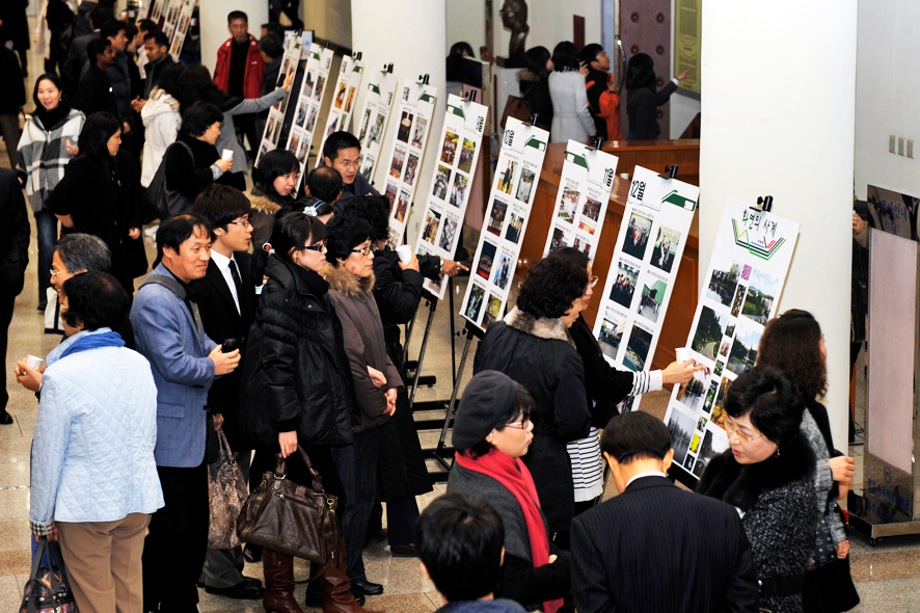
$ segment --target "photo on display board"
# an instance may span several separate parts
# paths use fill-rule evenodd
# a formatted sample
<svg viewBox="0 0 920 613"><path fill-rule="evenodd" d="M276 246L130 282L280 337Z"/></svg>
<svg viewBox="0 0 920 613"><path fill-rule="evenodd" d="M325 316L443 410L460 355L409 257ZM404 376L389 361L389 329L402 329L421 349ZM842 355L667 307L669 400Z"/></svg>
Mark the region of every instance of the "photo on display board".
<svg viewBox="0 0 920 613"><path fill-rule="evenodd" d="M688 452L694 454L698 452L700 445L701 441L701 437L699 432L695 432L691 441ZM687 459L691 459L690 458L689 454Z"/></svg>
<svg viewBox="0 0 920 613"><path fill-rule="evenodd" d="M338 109L342 109L344 105L347 86L347 82L343 82L338 85L333 104L334 108Z"/></svg>
<svg viewBox="0 0 920 613"><path fill-rule="evenodd" d="M718 265L714 265L712 274L708 282L706 298L719 302L727 307L730 306L735 293L741 267L738 263L733 262L722 267Z"/></svg>
<svg viewBox="0 0 920 613"><path fill-rule="evenodd" d="M305 129L309 132L312 132L315 128L318 115L319 108L314 106L310 108L306 125Z"/></svg>
<svg viewBox="0 0 920 613"><path fill-rule="evenodd" d="M456 173L454 177L453 185L450 196L449 204L458 208L464 203L469 182L469 177L460 173Z"/></svg>
<svg viewBox="0 0 920 613"><path fill-rule="evenodd" d="M741 283L736 288L735 295L732 301L730 312L731 316L737 318L740 313L747 287Z"/></svg>
<svg viewBox="0 0 920 613"><path fill-rule="evenodd" d="M400 189L395 212L395 219L401 223L405 223L407 211L409 206L410 199L410 195L408 191Z"/></svg>
<svg viewBox="0 0 920 613"><path fill-rule="evenodd" d="M453 165L459 141L459 135L450 131L446 131L441 148L440 159L444 164Z"/></svg>
<svg viewBox="0 0 920 613"><path fill-rule="evenodd" d="M326 138L336 131L339 131L339 122L343 119L343 115L338 115L331 120L328 124L326 130ZM320 107L313 107L318 109Z"/></svg>
<svg viewBox="0 0 920 613"><path fill-rule="evenodd" d="M372 174L375 161L374 157L369 155L365 155L359 172L363 177L369 181L371 181L371 174Z"/></svg>
<svg viewBox="0 0 920 613"><path fill-rule="evenodd" d="M604 355L612 359L616 359L617 355L624 331L625 321L625 316L619 313L610 310L602 321L601 327L598 338L599 344Z"/></svg>
<svg viewBox="0 0 920 613"><path fill-rule="evenodd" d="M693 442L692 440L691 444L691 448L686 455L683 463L683 467L688 471L692 469L695 458L691 453L698 445L699 437L698 439L698 434L694 434Z"/></svg>
<svg viewBox="0 0 920 613"><path fill-rule="evenodd" d="M725 397L732 382L724 375L719 383L719 387L710 417L710 422L720 426L724 429L726 414L724 407Z"/></svg>
<svg viewBox="0 0 920 613"><path fill-rule="evenodd" d="M424 136L427 126L427 119L423 117L418 117L412 139L412 146L416 148L421 149Z"/></svg>
<svg viewBox="0 0 920 613"><path fill-rule="evenodd" d="M322 96L324 92L324 88L326 80L325 76L319 75L317 78L313 99L318 102L322 101Z"/></svg>
<svg viewBox="0 0 920 613"><path fill-rule="evenodd" d="M448 252L451 250L452 242L455 236L457 225L457 220L446 215L443 221L441 234L438 242L438 246Z"/></svg>
<svg viewBox="0 0 920 613"><path fill-rule="evenodd" d="M633 325L627 344L625 357L623 362L626 367L634 371L640 371L644 370L650 349L652 338L652 334L636 325Z"/></svg>
<svg viewBox="0 0 920 613"><path fill-rule="evenodd" d="M472 172L472 162L476 149L476 142L465 137L463 141L463 146L461 150L457 168L468 174Z"/></svg>
<svg viewBox="0 0 920 613"><path fill-rule="evenodd" d="M647 246L652 225L652 220L646 217L633 213L630 218L627 229L622 248L623 252L634 257L639 260L643 260Z"/></svg>
<svg viewBox="0 0 920 613"><path fill-rule="evenodd" d="M399 179L401 175L405 158L406 150L395 146L389 172L389 176Z"/></svg>
<svg viewBox="0 0 920 613"><path fill-rule="evenodd" d="M582 252L590 258L591 256L591 249L592 245L587 239L583 239L576 236L576 238L573 247L578 250Z"/></svg>
<svg viewBox="0 0 920 613"><path fill-rule="evenodd" d="M725 366L725 361L721 360L717 361L713 371L714 376L721 376Z"/></svg>
<svg viewBox="0 0 920 613"><path fill-rule="evenodd" d="M289 151L296 151L299 146L300 141L300 137L298 133L291 132L288 148Z"/></svg>
<svg viewBox="0 0 920 613"><path fill-rule="evenodd" d="M531 169L524 167L521 172L519 184L515 195L515 199L524 203L528 203L531 195L535 179L535 173Z"/></svg>
<svg viewBox="0 0 920 613"><path fill-rule="evenodd" d="M524 222L524 217L512 213L510 216L505 235L505 239L516 244L519 242Z"/></svg>
<svg viewBox="0 0 920 613"><path fill-rule="evenodd" d="M510 278L511 258L511 254L502 251L497 268L495 266L495 272L492 281L499 289L506 290Z"/></svg>
<svg viewBox="0 0 920 613"><path fill-rule="evenodd" d="M679 401L690 410L695 411L702 408L707 388L706 382L693 377L687 382L681 385L678 392L677 399Z"/></svg>
<svg viewBox="0 0 920 613"><path fill-rule="evenodd" d="M298 161L305 165L309 154L308 139L304 137L300 141L296 150L295 156L297 157Z"/></svg>
<svg viewBox="0 0 920 613"><path fill-rule="evenodd" d="M697 478L701 478L705 469L713 458L727 450L727 448L722 445L715 446L715 438L711 430L705 430L704 438L693 469L693 473Z"/></svg>
<svg viewBox="0 0 920 613"><path fill-rule="evenodd" d="M710 386L705 399L703 407L703 411L708 414L711 413L712 408L717 394L719 381L717 380L710 380Z"/></svg>
<svg viewBox="0 0 920 613"><path fill-rule="evenodd" d="M446 199L451 168L443 165L439 165L438 170L433 181L432 194L434 197L442 201Z"/></svg>
<svg viewBox="0 0 920 613"><path fill-rule="evenodd" d="M741 328L735 338L728 356L727 369L736 375L742 374L747 368L752 367L756 361L761 336L761 332L755 329L747 330Z"/></svg>
<svg viewBox="0 0 920 613"><path fill-rule="evenodd" d="M666 272L670 272L672 268L674 259L676 254L676 250L680 240L681 232L663 226L658 228L658 234L654 246L651 262L652 265Z"/></svg>
<svg viewBox="0 0 920 613"><path fill-rule="evenodd" d="M691 342L691 348L702 356L710 360L715 360L720 344L725 333L727 317L716 313L712 308L704 305L701 310L695 333Z"/></svg>
<svg viewBox="0 0 920 613"><path fill-rule="evenodd" d="M369 144L382 142L381 141L383 134L384 124L386 119L386 115L382 113L378 113L369 133Z"/></svg>
<svg viewBox="0 0 920 613"><path fill-rule="evenodd" d="M780 280L755 269L750 276L750 283L741 312L746 317L761 325L765 325L779 289Z"/></svg>
<svg viewBox="0 0 920 613"><path fill-rule="evenodd" d="M385 195L390 202L390 207L392 208L396 198L398 187L396 183L388 181L386 184Z"/></svg>
<svg viewBox="0 0 920 613"><path fill-rule="evenodd" d="M636 286L639 270L620 260L617 266L617 275L609 296L610 299L627 308L630 307Z"/></svg>
<svg viewBox="0 0 920 613"><path fill-rule="evenodd" d="M549 252L552 252L564 247L572 246L573 242L573 233L571 230L567 231L560 227L555 227L550 243Z"/></svg>
<svg viewBox="0 0 920 613"><path fill-rule="evenodd" d="M349 89L347 98L344 110L345 113L350 113L352 109L355 98L356 92L356 88L352 87Z"/></svg>
<svg viewBox="0 0 920 613"><path fill-rule="evenodd" d="M674 460L680 463L682 463L689 449L690 444L694 431L695 419L678 410L673 410L668 423L672 447L674 451Z"/></svg>
<svg viewBox="0 0 920 613"><path fill-rule="evenodd" d="M487 231L499 237L501 236L502 229L508 208L506 204L496 198L493 202L491 214L487 226Z"/></svg>
<svg viewBox="0 0 920 613"><path fill-rule="evenodd" d="M315 86L314 77L313 73L308 71L305 76L302 87L301 92L301 97L312 98Z"/></svg>
<svg viewBox="0 0 920 613"><path fill-rule="evenodd" d="M514 173L517 164L515 160L508 159L503 170L502 169L499 175L498 186L498 190L508 195L511 195Z"/></svg>
<svg viewBox="0 0 920 613"><path fill-rule="evenodd" d="M582 211L582 216L579 225L579 229L593 235L596 229L600 212L603 203L599 201L586 196Z"/></svg>
<svg viewBox="0 0 920 613"><path fill-rule="evenodd" d="M406 163L405 175L403 181L409 186L414 186L417 173L419 160L418 156L413 153L409 153Z"/></svg>
<svg viewBox="0 0 920 613"><path fill-rule="evenodd" d="M557 217L561 220L571 224L575 216L577 209L577 204L580 197L580 192L574 187L563 187L563 193Z"/></svg>
<svg viewBox="0 0 920 613"><path fill-rule="evenodd" d="M464 314L470 321L478 322L485 296L485 289L477 283L474 283L471 291L469 300Z"/></svg>
<svg viewBox="0 0 920 613"><path fill-rule="evenodd" d="M491 272L497 249L495 245L487 241L483 241L478 267L476 273L478 276L488 281L491 275Z"/></svg>
<svg viewBox="0 0 920 613"><path fill-rule="evenodd" d="M428 215L426 219L422 236L423 240L431 244L434 244L436 239L441 219L441 214L438 212L433 210L429 210Z"/></svg>
<svg viewBox="0 0 920 613"><path fill-rule="evenodd" d="M294 122L296 127L302 127L305 125L308 108L306 104L300 104L297 108Z"/></svg>
<svg viewBox="0 0 920 613"><path fill-rule="evenodd" d="M501 313L502 303L501 298L495 294L491 294L489 300L487 309L482 322L482 326L486 327L498 319Z"/></svg>
<svg viewBox="0 0 920 613"><path fill-rule="evenodd" d="M369 108L365 110L360 126L358 137L358 141L364 142L369 128L372 111Z"/></svg>
<svg viewBox="0 0 920 613"><path fill-rule="evenodd" d="M642 294L640 299L639 314L652 322L657 322L659 313L665 294L668 285L663 281L659 280L655 280L651 285L643 285Z"/></svg>
<svg viewBox="0 0 920 613"><path fill-rule="evenodd" d="M397 134L397 139L405 143L408 143L412 124L414 116L414 114L407 110L402 111L401 117Z"/></svg>

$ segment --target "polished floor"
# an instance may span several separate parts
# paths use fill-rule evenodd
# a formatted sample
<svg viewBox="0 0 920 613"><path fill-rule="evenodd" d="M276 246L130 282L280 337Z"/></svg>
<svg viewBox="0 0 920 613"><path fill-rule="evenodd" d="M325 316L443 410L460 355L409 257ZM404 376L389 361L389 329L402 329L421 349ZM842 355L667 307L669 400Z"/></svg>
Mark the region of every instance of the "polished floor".
<svg viewBox="0 0 920 613"><path fill-rule="evenodd" d="M17 611L29 570L29 453L37 406L34 395L22 389L13 380L8 386L11 397L8 409L15 419L14 425L0 426L0 454L6 467L0 474L0 610ZM920 537L893 537L871 547L863 535L852 534L852 572L863 602L855 611L866 613L887 612L920 612ZM368 598L367 610L405 613L434 611L441 603L432 583L422 577L417 560L391 557L384 541L370 544L365 553L369 578L386 586L384 596ZM37 310L37 250L33 231L31 258L25 291L17 298L6 364L2 365L11 374L15 361L29 353L43 356L59 342L59 338L43 334L42 316ZM436 386L419 388L418 401L442 400L450 396L451 388L451 339L448 319L453 315L460 330L462 319L452 314L446 302L437 309L430 342L423 368L424 374L435 374L438 379ZM233 601L201 592L200 611L248 612L262 610L259 601ZM667 403L667 393L648 394L641 408L662 416ZM421 308L416 332L413 336L411 355L417 355L428 310ZM439 434L433 430L422 433L423 447L433 448ZM419 499L422 506L445 490L443 485L435 485L435 492ZM247 566L247 576L261 577L261 564ZM7 166L6 150L0 146L0 166ZM851 452L861 462L861 446L856 445ZM455 338L458 359L463 340ZM300 565L298 573L305 576L306 568ZM33 58L33 75L39 63ZM458 295L464 295L461 280ZM470 376L468 367L463 378Z"/></svg>

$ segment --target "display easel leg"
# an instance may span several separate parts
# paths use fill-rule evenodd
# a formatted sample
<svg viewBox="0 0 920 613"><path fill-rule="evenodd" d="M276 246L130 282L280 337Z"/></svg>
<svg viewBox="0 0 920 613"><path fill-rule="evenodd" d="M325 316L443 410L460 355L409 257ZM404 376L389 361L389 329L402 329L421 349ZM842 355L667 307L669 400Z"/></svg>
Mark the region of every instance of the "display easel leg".
<svg viewBox="0 0 920 613"><path fill-rule="evenodd" d="M416 370L409 396L409 400L410 410L413 405L415 394L417 390L429 338L432 327L438 300L435 298L429 298L429 313L426 324L419 353Z"/></svg>
<svg viewBox="0 0 920 613"><path fill-rule="evenodd" d="M446 470L450 470L451 466L442 456L445 448L445 444L447 433L454 415L456 405L459 394L459 389L463 371L465 366L474 334L467 329L466 339L464 343L458 369L455 373L454 378L454 383L451 396L447 406L444 420L436 449L434 453L435 458Z"/></svg>

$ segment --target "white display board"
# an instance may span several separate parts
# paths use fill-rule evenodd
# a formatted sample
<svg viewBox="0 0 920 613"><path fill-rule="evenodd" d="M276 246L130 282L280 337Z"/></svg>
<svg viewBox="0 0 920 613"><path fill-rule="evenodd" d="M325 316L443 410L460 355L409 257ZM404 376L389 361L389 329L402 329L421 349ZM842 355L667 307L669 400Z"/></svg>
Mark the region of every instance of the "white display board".
<svg viewBox="0 0 920 613"><path fill-rule="evenodd" d="M406 224L413 205L417 186L437 99L437 90L432 86L414 81L404 81L400 91L399 103L395 115L397 121L391 129L395 134L390 155L384 193L390 201L389 238L388 242L394 248L402 244Z"/></svg>
<svg viewBox="0 0 920 613"><path fill-rule="evenodd" d="M320 113L324 95L328 82L329 74L334 54L332 50L312 42L309 51L308 58L294 112L292 124L284 148L294 153L300 163L301 177L306 165Z"/></svg>
<svg viewBox="0 0 920 613"><path fill-rule="evenodd" d="M602 294L594 330L606 360L613 365L633 371L646 370L654 355L699 197L699 187L661 176L651 170L636 165L632 178L622 222ZM626 399L623 410L637 410L638 399Z"/></svg>
<svg viewBox="0 0 920 613"><path fill-rule="evenodd" d="M267 118L255 164L257 167L262 155L269 151L277 149L283 130L284 118L291 101L295 97L295 93L300 91L296 88L292 88L284 99L269 109ZM290 36L286 38L282 63L276 85L280 85L284 83L290 73L296 72L299 66L302 48L304 45L302 37Z"/></svg>
<svg viewBox="0 0 920 613"><path fill-rule="evenodd" d="M390 70L380 70L369 73L365 78L369 80L363 109L359 116L359 130L357 136L361 143L362 163L359 173L366 179L372 183L384 136L397 85L397 79Z"/></svg>
<svg viewBox="0 0 920 613"><path fill-rule="evenodd" d="M178 61L180 55L193 17L193 13L196 5L196 0L178 0L179 8L177 19L171 32L168 36L170 37L170 43L169 52L174 59ZM177 3L175 0L170 8L171 10Z"/></svg>
<svg viewBox="0 0 920 613"><path fill-rule="evenodd" d="M686 347L691 348L691 357L709 369L686 384L673 388L665 419L671 433L675 467L698 479L711 458L729 448L725 427L724 401L726 392L736 377L755 364L761 336L766 322L775 315L794 251L799 229L798 223L771 213L762 212L730 198L726 204L706 276L702 281L702 287Z"/></svg>
<svg viewBox="0 0 920 613"><path fill-rule="evenodd" d="M596 252L605 215L614 181L618 161L617 157L573 140L569 140L566 149L559 189L544 250L544 257L550 252L563 247L574 247L592 258ZM500 174L506 173L507 169L499 167L495 171Z"/></svg>
<svg viewBox="0 0 920 613"><path fill-rule="evenodd" d="M327 115L327 119L321 142L317 150L316 161L316 166L321 165L323 158L322 153L324 144L329 135L337 131L348 131L350 127L352 114L357 95L362 83L364 72L364 62L348 55L342 57L339 74L335 85L332 102Z"/></svg>
<svg viewBox="0 0 920 613"><path fill-rule="evenodd" d="M549 132L509 117L507 121L497 165L499 172L495 173L479 243L473 261L466 293L459 313L472 324L483 330L491 323L503 316L511 292L513 279L536 192L549 138Z"/></svg>
<svg viewBox="0 0 920 613"><path fill-rule="evenodd" d="M421 221L422 225L416 245L416 253L437 255L443 259L453 259L458 243L482 144L488 107L466 100L451 94L448 98L443 128L439 142L438 159L434 165L431 189ZM437 283L427 278L422 282L425 289L443 300L446 287L442 274Z"/></svg>

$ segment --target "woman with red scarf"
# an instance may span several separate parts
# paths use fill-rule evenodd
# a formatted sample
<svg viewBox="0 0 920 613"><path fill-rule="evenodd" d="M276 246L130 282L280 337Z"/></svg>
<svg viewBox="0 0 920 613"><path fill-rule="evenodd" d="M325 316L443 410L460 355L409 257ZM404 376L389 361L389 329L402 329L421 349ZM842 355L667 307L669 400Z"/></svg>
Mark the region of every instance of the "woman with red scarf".
<svg viewBox="0 0 920 613"><path fill-rule="evenodd" d="M533 425L529 418L534 399L527 390L506 375L497 371L486 370L475 375L468 384L460 402L453 430L453 444L457 452L448 483L448 492L460 491L478 496L495 508L503 520L505 531L505 553L500 586L494 597L516 600L530 610L539 608L548 613L556 613L563 605L563 598L571 589L568 553L554 550L550 542L547 524L531 474L520 458L526 454L533 439Z"/></svg>

